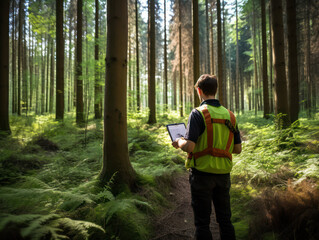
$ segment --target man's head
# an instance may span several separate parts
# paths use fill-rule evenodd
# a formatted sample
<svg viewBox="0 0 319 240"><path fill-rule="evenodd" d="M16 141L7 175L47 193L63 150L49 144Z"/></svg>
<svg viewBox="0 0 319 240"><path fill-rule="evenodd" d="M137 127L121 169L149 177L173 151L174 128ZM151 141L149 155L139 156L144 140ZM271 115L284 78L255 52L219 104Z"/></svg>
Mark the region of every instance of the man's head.
<svg viewBox="0 0 319 240"><path fill-rule="evenodd" d="M214 75L204 74L200 76L195 85L195 89L197 89L199 88L202 92L204 94L207 96L215 96L217 91L217 77Z"/></svg>

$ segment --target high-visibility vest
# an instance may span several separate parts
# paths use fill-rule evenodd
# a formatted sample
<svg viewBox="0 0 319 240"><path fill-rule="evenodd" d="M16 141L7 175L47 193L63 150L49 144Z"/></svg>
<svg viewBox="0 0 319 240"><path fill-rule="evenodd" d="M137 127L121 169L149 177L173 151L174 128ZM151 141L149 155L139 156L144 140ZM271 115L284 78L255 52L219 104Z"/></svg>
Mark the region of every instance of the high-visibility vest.
<svg viewBox="0 0 319 240"><path fill-rule="evenodd" d="M200 171L210 173L223 174L230 173L233 165L232 162L232 153L234 145L234 133L236 130L236 118L232 112L222 106L216 107L209 105L203 105L196 109L202 114L205 124L205 130L199 137L197 141L193 152L189 154L185 164L186 168L195 168Z"/></svg>

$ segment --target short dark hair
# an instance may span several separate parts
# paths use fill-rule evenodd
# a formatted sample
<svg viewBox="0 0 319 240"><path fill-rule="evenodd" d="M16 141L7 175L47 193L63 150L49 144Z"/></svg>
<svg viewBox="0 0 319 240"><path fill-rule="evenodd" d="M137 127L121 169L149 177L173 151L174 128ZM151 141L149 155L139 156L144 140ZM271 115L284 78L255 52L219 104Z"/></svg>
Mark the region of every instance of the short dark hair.
<svg viewBox="0 0 319 240"><path fill-rule="evenodd" d="M215 75L204 74L200 76L195 85L195 89L199 88L202 90L204 94L208 96L209 95L215 95L217 91L217 85L218 87L217 78Z"/></svg>

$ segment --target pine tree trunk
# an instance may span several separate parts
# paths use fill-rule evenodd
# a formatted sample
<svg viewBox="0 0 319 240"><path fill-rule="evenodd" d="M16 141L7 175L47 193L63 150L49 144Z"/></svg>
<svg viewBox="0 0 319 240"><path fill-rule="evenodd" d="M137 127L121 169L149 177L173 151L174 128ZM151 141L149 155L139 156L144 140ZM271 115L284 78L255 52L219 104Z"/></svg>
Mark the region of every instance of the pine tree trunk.
<svg viewBox="0 0 319 240"><path fill-rule="evenodd" d="M179 84L179 104L180 116L183 117L183 76L182 59L182 29L181 31L182 26L181 9L181 0L179 0L179 77L180 75Z"/></svg>
<svg viewBox="0 0 319 240"><path fill-rule="evenodd" d="M307 94L306 92L307 99L306 103L307 101L306 107L307 105L307 110L308 118L311 118L312 116L312 108L311 110L312 104L312 99L311 95L312 95L311 83L310 64L311 66L310 58L311 52L310 47L311 49L310 40L310 5L309 0L306 0L306 20L305 18L306 24L306 50L305 54L306 60L306 69L307 89Z"/></svg>
<svg viewBox="0 0 319 240"><path fill-rule="evenodd" d="M173 93L172 99L173 103L172 104L172 109L175 110L176 110L177 96L176 98L177 90L177 85L176 74L176 70L174 70L173 75L173 91L172 95Z"/></svg>
<svg viewBox="0 0 319 240"><path fill-rule="evenodd" d="M127 79L127 54L128 24L127 0L107 0L107 26L108 30L107 39L106 75L105 94L104 123L103 164L101 172L99 177L103 183L107 183L112 176L115 175L115 184L123 183L130 187L134 187L135 179L135 173L129 160L127 136L127 122L126 101Z"/></svg>
<svg viewBox="0 0 319 240"><path fill-rule="evenodd" d="M286 2L287 15L288 37L288 70L289 92L289 101L288 99L289 107L289 114L291 122L295 122L298 118L299 108L299 94L298 71L298 62L297 41L297 37L296 14L296 0L290 0Z"/></svg>
<svg viewBox="0 0 319 240"><path fill-rule="evenodd" d="M240 110L239 103L239 68L239 49L238 32L238 4L237 0L236 1L236 71L235 86L236 90L235 91L235 100L236 110L239 114L239 108ZM242 79L241 81L243 81Z"/></svg>
<svg viewBox="0 0 319 240"><path fill-rule="evenodd" d="M272 30L271 7L271 3L269 3L269 38L269 48L270 64L269 68L270 68L270 104L270 112L273 113L274 111L274 96L273 79L273 57L272 48Z"/></svg>
<svg viewBox="0 0 319 240"><path fill-rule="evenodd" d="M217 35L218 53L218 96L220 102L223 106L223 81L223 63L222 48L221 23L221 13L220 0L217 0Z"/></svg>
<svg viewBox="0 0 319 240"><path fill-rule="evenodd" d="M262 25L262 60L263 80L263 93L264 99L263 103L264 107L264 118L269 118L270 111L269 106L269 97L268 84L267 65L267 50L266 31L266 21L265 4L265 0L261 0L261 5Z"/></svg>
<svg viewBox="0 0 319 240"><path fill-rule="evenodd" d="M149 41L149 56L148 63L149 61L148 74L148 100L149 110L150 108L148 123L151 124L156 123L156 108L155 101L156 97L155 86L155 0L149 0L149 33L148 37Z"/></svg>
<svg viewBox="0 0 319 240"><path fill-rule="evenodd" d="M53 109L54 95L54 69L55 65L54 63L55 59L54 54L54 42L52 37L51 39L51 62L50 79L50 96L49 109L50 113L53 113Z"/></svg>
<svg viewBox="0 0 319 240"><path fill-rule="evenodd" d="M100 86L100 82L99 75L100 77L98 62L99 64L99 1L97 0L95 0L95 47L95 77L94 94L95 100L94 98L94 103L95 119L99 119L102 117L101 110L100 99L102 96L101 97Z"/></svg>
<svg viewBox="0 0 319 240"><path fill-rule="evenodd" d="M253 47L253 51L254 73L254 89L253 93L254 97L254 103L255 115L257 115L258 107L258 96L257 92L258 84L258 74L257 69L258 71L257 64L257 59L256 40L256 22L255 9L255 5L253 0L253 13L252 30Z"/></svg>
<svg viewBox="0 0 319 240"><path fill-rule="evenodd" d="M205 0L206 10L205 8L206 12L206 41L207 47L206 51L207 55L207 73L211 74L210 63L210 49L209 32L209 22L208 5L208 0Z"/></svg>
<svg viewBox="0 0 319 240"><path fill-rule="evenodd" d="M223 38L222 42L223 56L223 77L222 82L223 82L222 86L223 90L223 105L226 107L228 107L227 96L227 77L226 60L226 30L225 25L226 21L225 12L225 1L223 0L223 11L222 9L223 15L223 35L222 33Z"/></svg>
<svg viewBox="0 0 319 240"><path fill-rule="evenodd" d="M68 112L70 112L72 108L73 104L72 85L72 75L73 77L72 71L73 67L72 62L72 56L71 51L72 45L71 47L72 37L72 32L73 28L72 23L72 10L70 5L69 14L70 15L69 20L69 56L68 63L69 61L68 67L69 65L68 74L69 74L68 81L69 81L68 86Z"/></svg>
<svg viewBox="0 0 319 240"><path fill-rule="evenodd" d="M194 66L193 68L194 86L200 76L199 69L199 26L198 7L198 0L193 0L193 58L194 56L193 62ZM200 101L197 95L197 91L198 90L194 89L194 107L198 107L200 105Z"/></svg>
<svg viewBox="0 0 319 240"><path fill-rule="evenodd" d="M83 102L83 84L82 63L82 16L83 4L83 0L78 0L77 5L77 36L76 63L76 84L77 82L76 91L76 120L77 124L80 124L84 122L83 107L84 109Z"/></svg>
<svg viewBox="0 0 319 240"><path fill-rule="evenodd" d="M215 65L214 48L214 35L213 18L213 11L212 2L211 5L211 13L210 20L211 24L210 22L211 36L211 70L212 68L211 72L214 76L215 74Z"/></svg>
<svg viewBox="0 0 319 240"><path fill-rule="evenodd" d="M19 29L18 48L18 96L17 101L18 111L18 115L21 115L21 72L22 54L22 20L23 14L22 16L23 8L23 0L20 0L19 3Z"/></svg>
<svg viewBox="0 0 319 240"><path fill-rule="evenodd" d="M166 0L164 0L164 86L163 91L164 113L166 113L168 108L168 104L167 89L168 80L167 75L167 36L166 19ZM137 48L136 48L137 50L139 49ZM136 34L137 36L137 33Z"/></svg>
<svg viewBox="0 0 319 240"><path fill-rule="evenodd" d="M43 33L42 35L41 54L41 114L44 114L45 100L45 58L44 54L45 48L46 47L44 43L46 38L43 37Z"/></svg>
<svg viewBox="0 0 319 240"><path fill-rule="evenodd" d="M47 72L46 79L46 112L48 112L49 108L49 90L50 92L49 85L50 87L49 82L49 74L50 70L49 72L50 66L49 68L50 64L50 48L52 47L51 44L51 37L52 36L48 35L47 42L48 42L47 47L47 70L46 74ZM49 30L50 32L50 29Z"/></svg>
<svg viewBox="0 0 319 240"><path fill-rule="evenodd" d="M30 110L32 110L33 94L33 62L33 44L31 30L31 24L29 24L29 62L30 80L30 102L29 106Z"/></svg>
<svg viewBox="0 0 319 240"><path fill-rule="evenodd" d="M27 116L28 110L28 78L27 59L27 44L26 35L27 37L26 30L26 24L24 24L23 29L23 43L24 41L23 52L22 68L23 80L23 85L22 94L23 104L25 111L25 112ZM23 21L26 22L26 14L24 10L23 11Z"/></svg>
<svg viewBox="0 0 319 240"><path fill-rule="evenodd" d="M282 126L278 127L286 127L289 125L288 110L287 86L286 77L285 65L284 50L283 22L283 18L282 14L283 10L282 5L282 1L275 0L271 0L272 27L272 32L274 47L273 51L274 55L275 84L275 99L276 115L283 114L282 119Z"/></svg>
<svg viewBox="0 0 319 240"><path fill-rule="evenodd" d="M0 3L0 50L1 54L0 63L0 131L3 131L9 134L11 133L9 123L9 10L10 0L2 0Z"/></svg>
<svg viewBox="0 0 319 240"><path fill-rule="evenodd" d="M12 113L16 113L16 89L15 91L16 85L15 87L16 81L16 54L15 45L16 29L16 25L15 18L16 20L15 11L15 1L12 1L12 10L13 14L12 19Z"/></svg>
<svg viewBox="0 0 319 240"><path fill-rule="evenodd" d="M63 0L57 0L56 3L56 10L57 14L56 23L56 30L57 34L56 39L56 51L57 57L56 55L57 60L56 67L56 119L59 120L63 120L64 116L64 48L63 27Z"/></svg>
<svg viewBox="0 0 319 240"><path fill-rule="evenodd" d="M141 108L140 91L140 75L139 70L140 72L139 65L139 39L138 34L139 30L138 25L139 27L138 20L138 0L135 0L135 4L136 24L135 28L136 26L136 90L137 94L136 98L137 104L137 111L139 112ZM165 33L166 35L166 32Z"/></svg>

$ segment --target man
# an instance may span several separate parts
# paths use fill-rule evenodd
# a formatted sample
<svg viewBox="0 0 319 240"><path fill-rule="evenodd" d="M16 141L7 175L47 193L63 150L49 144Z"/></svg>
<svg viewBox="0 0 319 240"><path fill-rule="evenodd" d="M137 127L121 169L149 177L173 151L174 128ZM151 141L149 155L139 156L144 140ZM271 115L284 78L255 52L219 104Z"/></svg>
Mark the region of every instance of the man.
<svg viewBox="0 0 319 240"><path fill-rule="evenodd" d="M232 168L232 153L241 153L241 140L234 114L222 106L215 97L217 90L217 80L216 76L205 74L200 77L195 85L199 97L202 102L200 106L192 111L189 117L188 122L187 130L185 138L179 138L171 144L176 148L180 148L184 151L189 153L185 166L189 168L191 173L189 179L191 187L192 204L194 215L194 220L196 229L195 236L196 240L211 240L212 236L209 228L211 211L211 201L213 201L216 214L216 219L219 224L221 239L235 239L235 233L234 228L231 222L231 213L229 192L231 183L230 180L230 172Z"/></svg>

